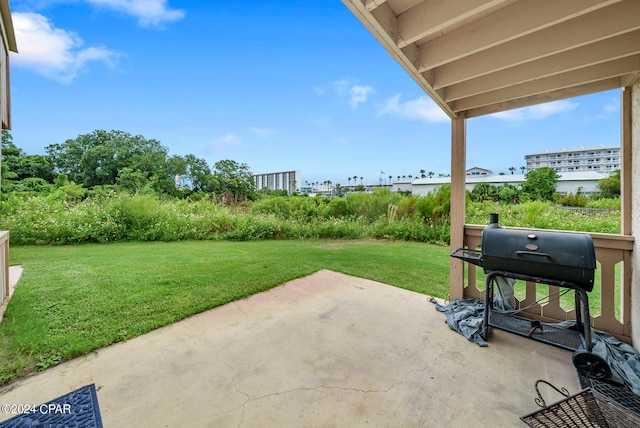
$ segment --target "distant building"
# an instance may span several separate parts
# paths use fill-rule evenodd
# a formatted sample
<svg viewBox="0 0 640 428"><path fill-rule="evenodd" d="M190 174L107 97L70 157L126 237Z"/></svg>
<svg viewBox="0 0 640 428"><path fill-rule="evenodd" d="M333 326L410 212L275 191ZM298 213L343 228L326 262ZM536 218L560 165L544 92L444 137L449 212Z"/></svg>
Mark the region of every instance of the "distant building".
<svg viewBox="0 0 640 428"><path fill-rule="evenodd" d="M619 146L601 146L583 147L570 149L550 150L543 152L525 155L525 159L528 172L543 167L549 167L555 169L558 173L569 172L605 172L609 173L621 168L621 161L620 157L621 153Z"/></svg>
<svg viewBox="0 0 640 428"><path fill-rule="evenodd" d="M253 176L256 190L266 189L275 190L285 190L290 194L299 190L301 185L301 172L297 170L295 171L291 171L268 173L254 173Z"/></svg>
<svg viewBox="0 0 640 428"><path fill-rule="evenodd" d="M607 176L608 174L591 171L584 172L561 172L556 187L556 191L561 194L577 193L579 191L586 196L598 192L597 185L599 181ZM466 180L466 189L470 191L479 183L488 183L497 186L502 186L508 184L515 186L521 185L526 179L525 175L518 174L514 175L509 174L507 175L481 176L469 177ZM450 182L450 177L441 177L439 178L427 178L414 180L411 184L411 192L415 195L424 195L434 191L439 187ZM407 191L407 183L394 183L393 191Z"/></svg>
<svg viewBox="0 0 640 428"><path fill-rule="evenodd" d="M474 167L467 170L466 171L466 176L492 176L494 172L490 170L477 167Z"/></svg>

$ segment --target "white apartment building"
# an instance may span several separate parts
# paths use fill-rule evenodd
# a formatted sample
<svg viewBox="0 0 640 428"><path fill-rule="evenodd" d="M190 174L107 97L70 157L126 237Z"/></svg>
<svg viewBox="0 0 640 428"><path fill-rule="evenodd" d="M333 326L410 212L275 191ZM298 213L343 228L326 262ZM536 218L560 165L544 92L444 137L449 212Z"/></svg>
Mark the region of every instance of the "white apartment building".
<svg viewBox="0 0 640 428"><path fill-rule="evenodd" d="M601 146L584 147L569 149L553 150L525 155L526 166L528 171L544 167L549 167L555 169L558 173L567 172L598 172L605 173L614 171L621 168L621 150L619 146Z"/></svg>
<svg viewBox="0 0 640 428"><path fill-rule="evenodd" d="M290 171L269 173L254 173L253 175L256 191L265 188L272 190L287 190L290 194L299 190L301 185L301 173L298 169L294 171Z"/></svg>

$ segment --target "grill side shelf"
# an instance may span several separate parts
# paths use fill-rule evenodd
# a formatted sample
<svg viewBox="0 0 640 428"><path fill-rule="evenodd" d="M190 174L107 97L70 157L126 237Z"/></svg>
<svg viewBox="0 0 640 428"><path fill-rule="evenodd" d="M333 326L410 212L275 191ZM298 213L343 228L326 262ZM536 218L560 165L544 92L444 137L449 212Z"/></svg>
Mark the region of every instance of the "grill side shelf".
<svg viewBox="0 0 640 428"><path fill-rule="evenodd" d="M482 252L477 250L463 248L459 248L451 253L451 257L457 258L472 264L482 267L483 263Z"/></svg>

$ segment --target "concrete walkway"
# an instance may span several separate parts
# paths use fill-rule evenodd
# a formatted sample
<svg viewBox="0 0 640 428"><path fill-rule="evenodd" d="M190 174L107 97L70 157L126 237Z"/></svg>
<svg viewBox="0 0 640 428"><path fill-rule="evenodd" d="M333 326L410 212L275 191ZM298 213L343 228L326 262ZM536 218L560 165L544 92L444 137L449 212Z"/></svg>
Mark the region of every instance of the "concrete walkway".
<svg viewBox="0 0 640 428"><path fill-rule="evenodd" d="M387 285L328 271L322 271L249 298L214 309L132 340L105 348L12 384L0 391L0 404L43 403L82 386L95 382L104 427L435 427L504 427L523 426L518 417L536 410L534 382L541 377L574 393L580 389L570 352L495 330L487 348L480 348L446 326L444 314L437 312L426 296ZM549 394L548 401L562 398ZM2 421L12 415L0 415Z"/></svg>

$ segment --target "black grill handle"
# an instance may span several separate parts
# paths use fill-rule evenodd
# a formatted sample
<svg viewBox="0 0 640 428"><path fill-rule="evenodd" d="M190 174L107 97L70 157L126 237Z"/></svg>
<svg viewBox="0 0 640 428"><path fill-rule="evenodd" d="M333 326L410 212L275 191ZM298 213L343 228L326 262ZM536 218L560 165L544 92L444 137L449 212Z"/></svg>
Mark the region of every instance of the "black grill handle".
<svg viewBox="0 0 640 428"><path fill-rule="evenodd" d="M550 255L546 253L542 253L533 251L527 251L520 250L515 252L516 256L530 255L548 258L551 259L551 257Z"/></svg>

